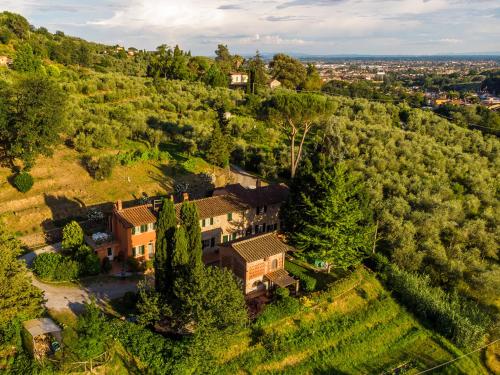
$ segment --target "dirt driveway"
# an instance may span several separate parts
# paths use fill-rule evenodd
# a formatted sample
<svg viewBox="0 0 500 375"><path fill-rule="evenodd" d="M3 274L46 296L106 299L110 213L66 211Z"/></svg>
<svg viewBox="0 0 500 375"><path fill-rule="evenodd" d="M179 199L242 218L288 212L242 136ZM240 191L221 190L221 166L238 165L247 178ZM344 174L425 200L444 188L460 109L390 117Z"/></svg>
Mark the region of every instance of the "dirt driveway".
<svg viewBox="0 0 500 375"><path fill-rule="evenodd" d="M137 280L120 279L102 282L94 282L87 284L83 284L79 287L73 286L61 286L54 284L49 284L43 283L33 278L33 285L44 291L46 301L45 305L47 309L59 310L68 308L77 313L83 311L84 303L90 301L91 296L95 298L98 304L123 296L127 292L131 291L133 292L137 291Z"/></svg>
<svg viewBox="0 0 500 375"><path fill-rule="evenodd" d="M107 278L102 281L83 282L78 286L74 286L51 284L43 283L32 276L32 284L38 288L44 291L46 301L45 306L49 309L59 310L68 308L77 313L82 311L84 307L84 302L89 301L92 295L98 304L108 300L118 298L122 296L127 292L131 291L135 292L137 289L137 280ZM32 252L26 254L20 258L25 260L29 267L38 254L48 252L56 252L60 250L60 243L58 244L50 245Z"/></svg>

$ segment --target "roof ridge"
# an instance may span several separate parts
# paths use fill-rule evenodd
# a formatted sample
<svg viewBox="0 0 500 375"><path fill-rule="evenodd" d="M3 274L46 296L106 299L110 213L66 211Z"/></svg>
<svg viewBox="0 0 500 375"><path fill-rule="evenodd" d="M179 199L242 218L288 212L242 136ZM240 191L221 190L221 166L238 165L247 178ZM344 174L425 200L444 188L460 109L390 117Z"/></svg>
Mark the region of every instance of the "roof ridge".
<svg viewBox="0 0 500 375"><path fill-rule="evenodd" d="M275 234L274 230L273 232L270 232L256 235L249 237L251 238L246 238L239 241L237 241L230 243L231 245L240 244L248 242L257 238L261 238Z"/></svg>
<svg viewBox="0 0 500 375"><path fill-rule="evenodd" d="M223 194L215 196L206 197L197 199L189 200L186 202L191 202L191 203L208 200L210 199L221 198L230 196L237 197L233 194L229 193L225 194ZM179 202L175 204L175 206L180 205L185 202Z"/></svg>

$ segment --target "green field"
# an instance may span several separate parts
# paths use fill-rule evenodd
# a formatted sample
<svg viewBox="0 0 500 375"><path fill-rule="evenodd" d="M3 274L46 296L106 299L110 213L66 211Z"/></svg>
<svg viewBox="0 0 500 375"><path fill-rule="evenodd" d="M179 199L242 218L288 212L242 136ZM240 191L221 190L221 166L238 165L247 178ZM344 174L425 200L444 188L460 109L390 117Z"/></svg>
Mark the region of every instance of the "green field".
<svg viewBox="0 0 500 375"><path fill-rule="evenodd" d="M460 356L461 352L445 339L424 327L392 298L373 275L361 268L350 276L335 283L325 292L317 293L309 298L302 298L300 311L267 323L259 330L248 330L235 337L229 348L222 354L220 373L229 374L373 374L388 372L402 365L406 365L407 373L413 374ZM459 374L487 374L478 354L460 360L438 370L434 373Z"/></svg>

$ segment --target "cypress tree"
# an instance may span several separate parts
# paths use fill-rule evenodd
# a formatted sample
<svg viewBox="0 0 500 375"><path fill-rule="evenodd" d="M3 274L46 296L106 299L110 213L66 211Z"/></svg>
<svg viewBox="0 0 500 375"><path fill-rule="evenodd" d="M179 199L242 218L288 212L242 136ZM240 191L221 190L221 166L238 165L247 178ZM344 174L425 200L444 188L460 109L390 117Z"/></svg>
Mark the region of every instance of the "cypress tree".
<svg viewBox="0 0 500 375"><path fill-rule="evenodd" d="M171 264L174 275L175 274L176 278L183 273L190 263L190 259L188 251L188 242L185 230L182 226L175 228L173 240L173 252L171 260Z"/></svg>
<svg viewBox="0 0 500 375"><path fill-rule="evenodd" d="M190 259L190 263L194 270L202 266L202 253L201 230L199 222L199 217L197 209L194 203L188 202L184 202L181 207L180 214L181 224L185 231L187 239L188 252Z"/></svg>
<svg viewBox="0 0 500 375"><path fill-rule="evenodd" d="M174 205L171 200L164 200L163 206L158 217L156 235L156 247L154 263L155 271L155 289L164 296L168 296L173 280L171 261L173 250L173 241L176 224L176 217Z"/></svg>

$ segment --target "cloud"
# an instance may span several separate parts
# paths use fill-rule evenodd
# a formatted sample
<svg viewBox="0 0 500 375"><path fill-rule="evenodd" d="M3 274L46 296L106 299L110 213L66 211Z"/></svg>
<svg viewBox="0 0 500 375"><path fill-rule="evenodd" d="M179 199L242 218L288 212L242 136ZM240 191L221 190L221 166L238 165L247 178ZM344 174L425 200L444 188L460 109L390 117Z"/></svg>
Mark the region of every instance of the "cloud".
<svg viewBox="0 0 500 375"><path fill-rule="evenodd" d="M290 1L287 1L277 6L277 9L281 9L300 6L307 6L311 7L324 6L331 6L348 1L349 0L294 0Z"/></svg>
<svg viewBox="0 0 500 375"><path fill-rule="evenodd" d="M224 10L238 10L243 9L242 5L238 4L225 4L227 5L222 5L217 8L217 9Z"/></svg>
<svg viewBox="0 0 500 375"><path fill-rule="evenodd" d="M177 44L198 54L212 54L218 42L227 44L234 53L250 53L258 49L271 52L281 51L325 54L332 53L418 54L429 53L494 51L499 49L500 31L500 9L497 0L181 0L59 0L56 6L54 0L2 0L2 8L22 13L36 26L48 26L52 32L59 29L69 34L111 44L119 43L140 48L153 49L162 43Z"/></svg>
<svg viewBox="0 0 500 375"><path fill-rule="evenodd" d="M294 21L298 21L311 20L312 18L313 17L299 16L271 16L273 15L269 16L263 17L264 20L272 22L279 22Z"/></svg>

